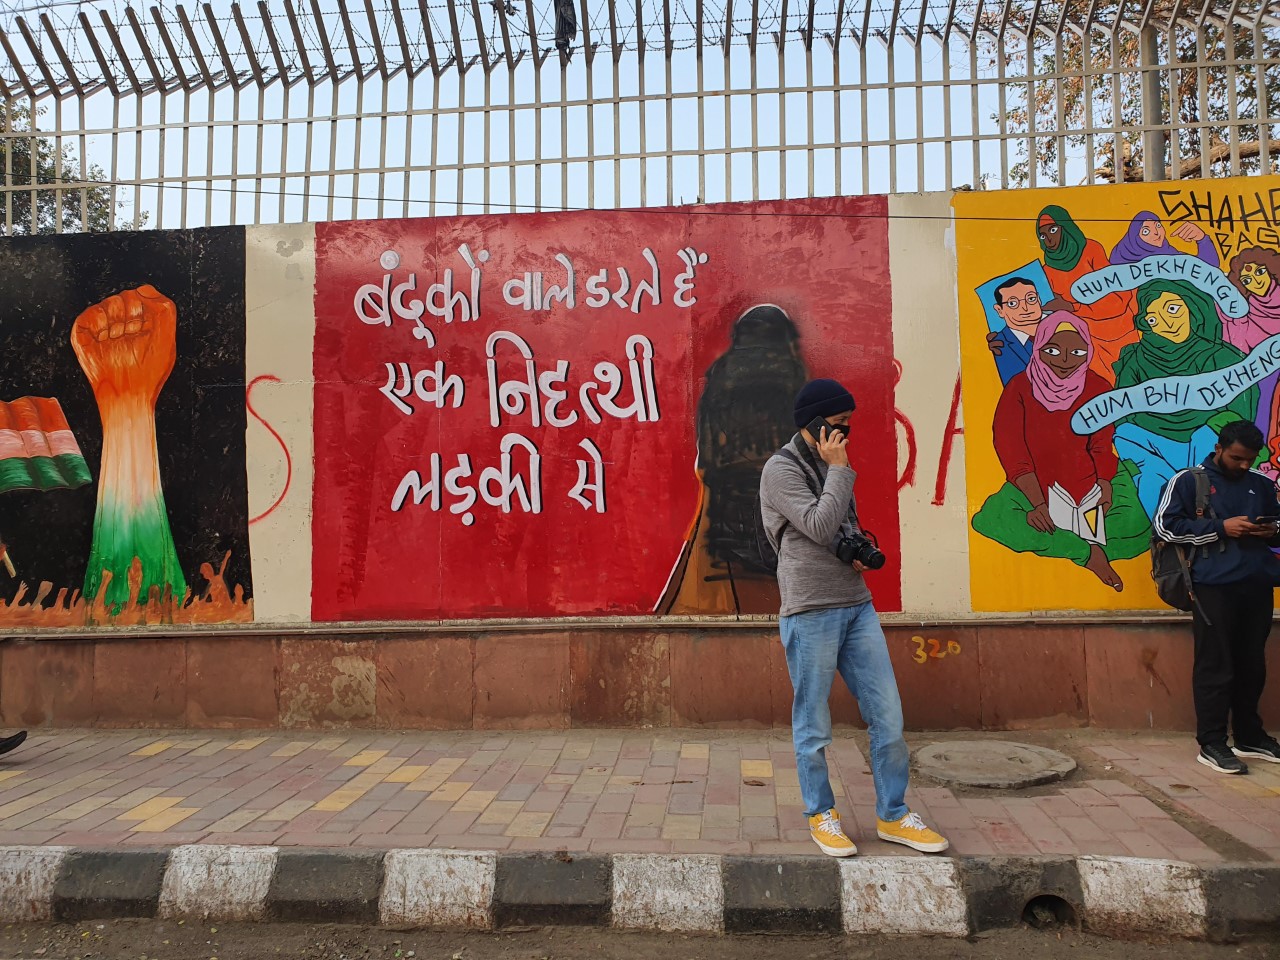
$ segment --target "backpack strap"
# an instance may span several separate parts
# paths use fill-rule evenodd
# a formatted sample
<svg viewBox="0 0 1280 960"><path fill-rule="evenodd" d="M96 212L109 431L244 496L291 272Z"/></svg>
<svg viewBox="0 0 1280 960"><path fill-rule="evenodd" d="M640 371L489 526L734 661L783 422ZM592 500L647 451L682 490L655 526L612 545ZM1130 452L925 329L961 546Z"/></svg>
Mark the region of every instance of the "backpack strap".
<svg viewBox="0 0 1280 960"><path fill-rule="evenodd" d="M784 516L782 522L776 533L776 538L777 544L774 548L775 552L780 553L784 534L789 522ZM800 466L800 461L796 454L785 446L778 451L778 455ZM806 483L812 491L813 486L807 473L801 468L801 472L805 477Z"/></svg>
<svg viewBox="0 0 1280 960"><path fill-rule="evenodd" d="M1204 518L1217 519L1211 504L1211 483L1206 469L1202 465L1190 469L1195 481L1195 514L1197 518ZM1219 539L1217 546L1219 554L1226 551L1226 544ZM1201 556L1207 556L1209 552L1208 544L1201 548Z"/></svg>

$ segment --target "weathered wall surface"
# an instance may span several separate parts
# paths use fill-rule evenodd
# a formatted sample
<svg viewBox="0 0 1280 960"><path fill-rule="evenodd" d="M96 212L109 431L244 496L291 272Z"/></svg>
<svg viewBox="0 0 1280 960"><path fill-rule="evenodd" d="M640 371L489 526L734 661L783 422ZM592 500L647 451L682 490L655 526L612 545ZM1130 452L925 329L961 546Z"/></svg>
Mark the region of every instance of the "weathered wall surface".
<svg viewBox="0 0 1280 960"><path fill-rule="evenodd" d="M1280 470L1280 179L1257 178L1209 183L791 201L660 210L340 223L171 233L14 239L0 243L0 294L8 349L0 354L0 530L14 571L0 567L0 624L14 631L249 623L262 630L350 622L759 615L776 611L777 588L757 553L754 484L764 461L792 433L791 396L808 377L839 377L857 397L852 440L860 515L891 559L871 580L879 608L904 620L967 623L998 615L1129 614L1158 610L1143 554L1160 483L1211 449L1212 431L1227 418L1255 419L1272 442L1258 469ZM1045 505L1028 500L1028 474Z"/></svg>

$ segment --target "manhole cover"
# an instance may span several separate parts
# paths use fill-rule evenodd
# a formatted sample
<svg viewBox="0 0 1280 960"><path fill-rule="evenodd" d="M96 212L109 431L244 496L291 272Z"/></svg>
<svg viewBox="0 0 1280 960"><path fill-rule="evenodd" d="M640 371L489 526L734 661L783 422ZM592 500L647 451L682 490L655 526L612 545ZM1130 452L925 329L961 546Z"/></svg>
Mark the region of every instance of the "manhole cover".
<svg viewBox="0 0 1280 960"><path fill-rule="evenodd" d="M936 780L968 786L1004 789L1017 789L1064 779L1077 767L1075 761L1066 754L1035 745L1012 742L983 740L936 743L916 751L915 759L919 772Z"/></svg>

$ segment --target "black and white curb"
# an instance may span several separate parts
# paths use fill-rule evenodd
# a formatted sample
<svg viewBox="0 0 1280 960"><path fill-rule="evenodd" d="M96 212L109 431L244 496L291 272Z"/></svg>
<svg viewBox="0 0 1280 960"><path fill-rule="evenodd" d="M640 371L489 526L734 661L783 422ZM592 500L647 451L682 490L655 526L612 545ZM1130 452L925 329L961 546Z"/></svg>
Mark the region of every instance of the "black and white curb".
<svg viewBox="0 0 1280 960"><path fill-rule="evenodd" d="M361 923L397 928L498 929L515 926L580 925L681 932L772 932L960 936L1021 923L1030 903L1039 903L1100 933L1221 940L1240 936L1280 934L1280 865L1227 865L1204 867L1170 861L1098 856L1069 857L856 858L550 854L526 854L420 849L368 851L195 845L162 850L132 849L85 850L62 847L0 847L0 922L134 918Z"/></svg>

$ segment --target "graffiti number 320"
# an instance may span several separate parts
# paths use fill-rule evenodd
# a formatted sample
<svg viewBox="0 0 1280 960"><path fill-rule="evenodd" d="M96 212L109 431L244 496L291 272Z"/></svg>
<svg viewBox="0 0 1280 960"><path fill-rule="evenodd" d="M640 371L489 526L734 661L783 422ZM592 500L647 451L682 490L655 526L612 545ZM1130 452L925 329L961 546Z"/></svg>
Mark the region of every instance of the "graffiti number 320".
<svg viewBox="0 0 1280 960"><path fill-rule="evenodd" d="M941 642L936 639L926 639L915 635L911 639L916 646L916 650L911 654L916 663L924 664L929 658L942 659L949 655L958 655L961 651L961 646L958 641L948 640L944 647Z"/></svg>

